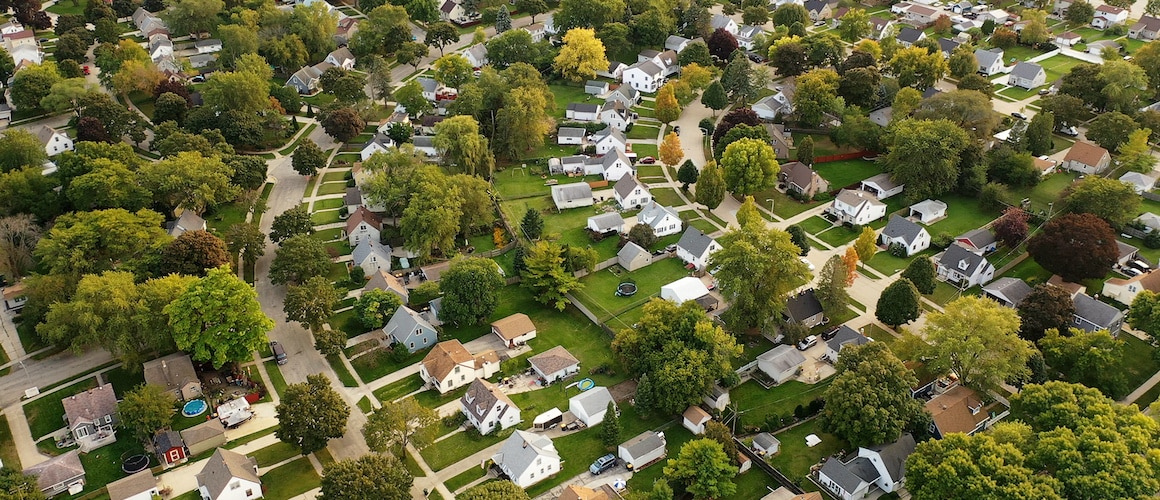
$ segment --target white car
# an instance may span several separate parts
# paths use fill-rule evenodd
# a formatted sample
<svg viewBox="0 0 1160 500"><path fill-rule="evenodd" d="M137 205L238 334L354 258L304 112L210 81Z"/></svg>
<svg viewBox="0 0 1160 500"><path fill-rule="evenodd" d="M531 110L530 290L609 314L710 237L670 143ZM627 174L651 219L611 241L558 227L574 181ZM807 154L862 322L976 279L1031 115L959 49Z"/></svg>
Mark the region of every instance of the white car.
<svg viewBox="0 0 1160 500"><path fill-rule="evenodd" d="M816 335L810 335L797 344L797 349L803 351L804 351L818 344L818 339Z"/></svg>
<svg viewBox="0 0 1160 500"><path fill-rule="evenodd" d="M802 263L806 265L809 271L811 271L811 272L815 270L815 267L806 257L802 256L798 258Z"/></svg>

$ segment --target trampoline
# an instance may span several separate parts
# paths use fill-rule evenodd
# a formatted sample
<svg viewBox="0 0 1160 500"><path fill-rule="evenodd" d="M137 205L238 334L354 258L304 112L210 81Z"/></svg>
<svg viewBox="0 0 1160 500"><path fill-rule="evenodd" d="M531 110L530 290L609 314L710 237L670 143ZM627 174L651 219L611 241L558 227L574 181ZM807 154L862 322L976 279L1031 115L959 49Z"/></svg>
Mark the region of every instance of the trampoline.
<svg viewBox="0 0 1160 500"><path fill-rule="evenodd" d="M186 402L182 409L182 415L185 417L192 417L200 415L206 411L208 407L207 403L201 399L197 399Z"/></svg>
<svg viewBox="0 0 1160 500"><path fill-rule="evenodd" d="M149 455L141 454L131 456L123 462L122 467L123 472L131 475L146 469L149 467L150 460L148 456Z"/></svg>
<svg viewBox="0 0 1160 500"><path fill-rule="evenodd" d="M637 285L632 282L625 282L619 284L616 291L616 296L626 297L633 296L637 291Z"/></svg>
<svg viewBox="0 0 1160 500"><path fill-rule="evenodd" d="M586 391L594 388L596 384L593 380L589 378L584 378L586 379L580 380L577 384L578 388L582 391Z"/></svg>

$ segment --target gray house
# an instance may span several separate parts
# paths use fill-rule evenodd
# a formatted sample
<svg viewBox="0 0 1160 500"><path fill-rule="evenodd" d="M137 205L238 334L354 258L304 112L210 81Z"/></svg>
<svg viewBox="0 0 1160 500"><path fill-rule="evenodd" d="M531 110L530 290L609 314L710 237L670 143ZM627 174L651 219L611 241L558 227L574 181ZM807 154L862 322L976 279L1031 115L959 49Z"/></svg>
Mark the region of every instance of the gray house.
<svg viewBox="0 0 1160 500"><path fill-rule="evenodd" d="M69 431L80 446L81 451L86 452L116 442L115 428L119 420L117 416L117 399L111 384L107 383L96 388L62 399Z"/></svg>
<svg viewBox="0 0 1160 500"><path fill-rule="evenodd" d="M404 305L399 307L383 329L384 333L390 338L391 342L406 346L409 352L413 353L434 345L438 341L438 331L417 313Z"/></svg>
<svg viewBox="0 0 1160 500"><path fill-rule="evenodd" d="M181 351L173 354L146 362L143 366L144 378L147 384L156 385L163 388L172 393L180 400L184 401L200 397L202 393L202 386L189 356Z"/></svg>
<svg viewBox="0 0 1160 500"><path fill-rule="evenodd" d="M305 66L289 77L286 85L293 87L301 94L313 94L317 89L319 85L319 79L322 73L313 66Z"/></svg>
<svg viewBox="0 0 1160 500"><path fill-rule="evenodd" d="M582 182L552 186L551 193L554 203L559 210L594 205L591 186L588 183Z"/></svg>
<svg viewBox="0 0 1160 500"><path fill-rule="evenodd" d="M1046 73L1042 66L1038 64L1029 62L1018 62L1010 74L1008 84L1030 90L1031 89L1044 85L1046 81Z"/></svg>
<svg viewBox="0 0 1160 500"><path fill-rule="evenodd" d="M666 448L667 443L663 433L650 431L646 431L618 446L618 456L626 465L629 470L636 471L661 460L667 455Z"/></svg>
<svg viewBox="0 0 1160 500"><path fill-rule="evenodd" d="M585 83L585 93L591 95L601 95L607 93L610 85L606 82L595 80L590 80Z"/></svg>
<svg viewBox="0 0 1160 500"><path fill-rule="evenodd" d="M1073 323L1076 327L1088 332L1093 332L1101 330L1107 330L1114 336L1118 335L1123 326L1124 312L1083 293L1079 293L1072 298L1075 310Z"/></svg>
<svg viewBox="0 0 1160 500"><path fill-rule="evenodd" d="M1021 279L1008 277L1002 277L982 287L983 295L998 302L1005 307L1015 308L1031 293L1032 289L1028 284Z"/></svg>
<svg viewBox="0 0 1160 500"><path fill-rule="evenodd" d="M823 308L812 289L807 289L787 299L787 305L786 310L783 315L789 323L801 324L809 328L811 328L823 322L824 318Z"/></svg>
<svg viewBox="0 0 1160 500"><path fill-rule="evenodd" d="M840 355L840 351L846 347L862 345L872 341L873 340L844 325L839 328L834 337L827 341L827 350L826 357L832 362L836 363Z"/></svg>
<svg viewBox="0 0 1160 500"><path fill-rule="evenodd" d="M78 492L85 486L85 471L79 457L80 450L73 450L23 470L23 474L35 477L38 488L47 497L52 497L61 493L68 492L74 489Z"/></svg>

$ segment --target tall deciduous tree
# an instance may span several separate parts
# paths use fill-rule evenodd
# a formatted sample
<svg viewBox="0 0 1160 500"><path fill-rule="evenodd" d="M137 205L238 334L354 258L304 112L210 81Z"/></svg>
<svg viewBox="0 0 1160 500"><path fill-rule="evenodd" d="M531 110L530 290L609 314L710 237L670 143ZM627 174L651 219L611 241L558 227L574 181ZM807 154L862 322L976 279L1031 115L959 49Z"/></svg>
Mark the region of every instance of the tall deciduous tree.
<svg viewBox="0 0 1160 500"><path fill-rule="evenodd" d="M207 276L194 282L175 300L164 307L165 314L169 316L169 325L178 348L189 353L195 361L209 361L217 368L230 361L240 361L252 358L252 352L260 348L266 341L266 333L274 327L273 321L262 312L255 289L232 273L228 268L222 267L210 271Z"/></svg>
<svg viewBox="0 0 1160 500"><path fill-rule="evenodd" d="M677 180L682 183L682 190L687 192L689 185L697 182L700 174L696 167L691 160L686 160L682 164L677 173Z"/></svg>
<svg viewBox="0 0 1160 500"><path fill-rule="evenodd" d="M402 304L401 298L396 293L376 288L364 292L356 301L354 305L354 311L361 324L369 330L382 328Z"/></svg>
<svg viewBox="0 0 1160 500"><path fill-rule="evenodd" d="M1120 146L1120 153L1119 164L1127 170L1137 172L1147 173L1151 172L1157 163L1157 159L1152 154L1151 147L1148 143L1149 137L1154 132L1149 128L1142 128L1132 132Z"/></svg>
<svg viewBox="0 0 1160 500"><path fill-rule="evenodd" d="M893 354L888 346L881 342L873 342L843 350L836 364L837 376L822 397L827 401L822 416L823 427L846 440L853 446L868 446L896 441L905 430L920 422L924 412L922 403L911 396L911 388L918 384L914 374Z"/></svg>
<svg viewBox="0 0 1160 500"><path fill-rule="evenodd" d="M169 427L172 417L176 412L174 406L175 398L173 394L162 387L155 385L142 384L125 393L123 398L117 405L117 411L119 418L119 427L129 431L138 441L149 441L157 431Z"/></svg>
<svg viewBox="0 0 1160 500"><path fill-rule="evenodd" d="M907 266L900 276L909 280L921 294L929 294L933 293L936 287L936 271L933 262L928 259L920 257L912 260Z"/></svg>
<svg viewBox="0 0 1160 500"><path fill-rule="evenodd" d="M575 28L568 31L563 38L563 46L553 62L555 69L565 78L574 82L578 82L594 78L597 72L605 70L609 64L605 54L605 47L603 42L595 36L595 30L588 28Z"/></svg>
<svg viewBox="0 0 1160 500"><path fill-rule="evenodd" d="M713 111L714 117L717 111L725 109L728 105L728 97L720 81L714 81L706 88L701 97L701 103Z"/></svg>
<svg viewBox="0 0 1160 500"><path fill-rule="evenodd" d="M1017 207L1010 207L1005 209L1001 217L991 226L997 239L1007 246L1013 248L1017 247L1027 236L1029 232L1028 220L1030 216L1027 212Z"/></svg>
<svg viewBox="0 0 1160 500"><path fill-rule="evenodd" d="M1053 142L1051 136L1054 126L1054 116L1049 112L1040 112L1032 118L1026 132L1028 144L1028 151L1034 156L1044 155L1053 148Z"/></svg>
<svg viewBox="0 0 1160 500"><path fill-rule="evenodd" d="M25 214L11 216L0 218L0 271L15 281L24 276L33 266L33 252L42 234L41 229L34 221L31 215Z"/></svg>
<svg viewBox="0 0 1160 500"><path fill-rule="evenodd" d="M526 268L522 274L522 284L533 292L540 303L554 307L558 310L563 311L569 302L566 294L583 286L572 273L567 272L563 265L564 260L561 247L554 243L543 241L538 241L529 248L525 261Z"/></svg>
<svg viewBox="0 0 1160 500"><path fill-rule="evenodd" d="M681 107L675 96L675 92L674 87L670 84L665 84L658 92L656 97L655 108L656 118L664 123L670 123L678 119L681 113Z"/></svg>
<svg viewBox="0 0 1160 500"><path fill-rule="evenodd" d="M806 126L815 126L821 123L825 113L838 112L842 106L843 102L837 95L839 83L838 74L832 70L826 69L815 69L799 77L797 81L797 90L793 98L795 112Z"/></svg>
<svg viewBox="0 0 1160 500"><path fill-rule="evenodd" d="M432 141L434 146L445 160L459 167L466 173L483 177L489 177L494 166L494 157L488 147L488 139L479 133L479 124L472 116L456 116L445 120L436 125L434 137Z"/></svg>
<svg viewBox="0 0 1160 500"><path fill-rule="evenodd" d="M721 163L724 171L725 186L729 191L739 195L749 195L770 187L775 182L779 167L774 150L769 144L755 139L741 139L726 147Z"/></svg>
<svg viewBox="0 0 1160 500"><path fill-rule="evenodd" d="M412 396L395 401L384 401L384 406L370 415L362 431L370 448L379 453L391 452L397 455L403 455L407 446L412 445L418 449L422 449L433 442L437 430L433 424L438 423L439 417L435 411L420 405Z"/></svg>
<svg viewBox="0 0 1160 500"><path fill-rule="evenodd" d="M297 206L275 216L271 227L270 238L275 244L280 244L285 240L298 235L308 235L313 233L313 224L311 220L310 215L302 206Z"/></svg>
<svg viewBox="0 0 1160 500"><path fill-rule="evenodd" d="M301 175L306 176L314 176L318 171L326 166L326 155L315 142L307 138L295 150L292 154L292 166L295 171Z"/></svg>
<svg viewBox="0 0 1160 500"><path fill-rule="evenodd" d="M162 250L161 263L163 269L172 273L195 276L204 276L207 270L223 266L229 266L230 261L225 242L216 236L203 230L185 232L171 242Z"/></svg>
<svg viewBox="0 0 1160 500"><path fill-rule="evenodd" d="M1028 372L1027 361L1035 350L1033 344L1018 337L1019 318L1014 310L1002 306L990 299L972 296L964 296L947 304L944 311L931 313L924 329L925 337L930 345L928 366L937 372L951 371L956 374L964 385L979 390L986 390L997 386L1007 380L1024 375Z"/></svg>
<svg viewBox="0 0 1160 500"><path fill-rule="evenodd" d="M959 175L959 156L971 141L968 134L949 120L908 120L901 122L895 127L889 150L883 162L895 182L907 185L907 199L921 200L948 192L956 186Z"/></svg>
<svg viewBox="0 0 1160 500"><path fill-rule="evenodd" d="M1055 329L1049 330L1039 342L1046 363L1063 374L1069 381L1081 384L1100 390L1104 395L1117 400L1124 396L1127 390L1127 381L1120 366L1123 361L1125 344L1123 340L1115 338L1106 330L1088 332L1072 327L1066 335Z"/></svg>
<svg viewBox="0 0 1160 500"><path fill-rule="evenodd" d="M147 210L132 212L121 209L110 209L87 212L70 213L57 218L53 227L37 244L34 254L43 266L53 274L65 274L77 276L122 267L132 268L142 260L157 254L170 238L162 227L163 218L160 214Z"/></svg>
<svg viewBox="0 0 1160 500"><path fill-rule="evenodd" d="M227 247L231 254L240 255L244 263L247 267L253 266L259 258L265 254L265 247L266 235L262 233L256 224L248 223L235 223L227 231L225 239Z"/></svg>
<svg viewBox="0 0 1160 500"><path fill-rule="evenodd" d="M717 208L723 200L726 192L725 182L721 170L717 165L715 161L709 161L702 169L701 173L696 186L696 202L704 205L711 210Z"/></svg>
<svg viewBox="0 0 1160 500"><path fill-rule="evenodd" d="M1134 196L1134 188L1129 185L1117 180L1095 176L1089 176L1070 188L1070 192L1064 199L1065 207L1072 212L1092 214L1102 219L1114 227L1121 227L1134 218L1140 212L1140 200L1138 196Z"/></svg>
<svg viewBox="0 0 1160 500"><path fill-rule="evenodd" d="M1133 327L1143 331L1151 335L1160 335L1160 294L1147 290L1143 290L1138 294L1132 303L1127 316L1128 321Z"/></svg>
<svg viewBox="0 0 1160 500"><path fill-rule="evenodd" d="M322 374L308 375L305 382L288 385L281 397L281 401L275 409L279 425L274 434L282 441L296 447L304 455L323 449L330 439L342 437L345 432L350 408L336 391L331 387L329 379Z"/></svg>
<svg viewBox="0 0 1160 500"><path fill-rule="evenodd" d="M395 455L372 454L357 458L330 463L324 467L321 483L321 497L325 500L405 500L411 498L410 490L414 477L399 459Z"/></svg>
<svg viewBox="0 0 1160 500"><path fill-rule="evenodd" d="M322 330L323 323L333 315L335 306L341 297L339 292L327 277L317 276L307 280L302 284L288 287L283 304L283 308L288 320L296 321L316 334ZM326 354L334 354L326 349L318 348Z"/></svg>
<svg viewBox="0 0 1160 500"><path fill-rule="evenodd" d="M729 231L722 239L723 248L711 256L710 268L718 268L715 277L719 280L723 293L732 305L726 315L733 324L746 328L763 328L771 318L777 317L784 308L788 294L808 282L812 277L806 265L798 259L799 251L786 232L764 226L764 222L759 219L760 223L752 223L745 227Z"/></svg>
<svg viewBox="0 0 1160 500"><path fill-rule="evenodd" d="M366 125L364 121L355 109L347 107L343 107L324 113L321 117L320 122L325 132L339 142L349 142L360 134ZM424 109L413 109L408 105L407 110L411 113L418 113ZM397 98L402 99L401 95L396 93ZM398 91L403 92L405 86ZM424 98L423 102L427 102Z"/></svg>
<svg viewBox="0 0 1160 500"><path fill-rule="evenodd" d="M683 157L684 153L681 147L681 142L679 136L674 132L669 132L664 138L659 147L659 156L662 162L667 165L674 166L678 164Z"/></svg>
<svg viewBox="0 0 1160 500"><path fill-rule="evenodd" d="M720 444L712 439L702 438L685 443L676 458L670 459L664 469L666 479L684 485L686 492L692 494L694 499L720 498L733 495L737 488L732 479L736 474L736 469Z"/></svg>
<svg viewBox="0 0 1160 500"><path fill-rule="evenodd" d="M875 231L870 227L864 227L852 246L857 253L859 258L862 262L867 262L874 256L878 249L877 244L877 237Z"/></svg>
<svg viewBox="0 0 1160 500"><path fill-rule="evenodd" d="M827 260L821 271L818 284L815 288L815 293L824 310L828 311L832 315L836 315L840 312L844 312L849 302L849 295L846 289L847 285L847 268L838 254Z"/></svg>
<svg viewBox="0 0 1160 500"><path fill-rule="evenodd" d="M473 487L456 496L457 499L464 500L529 500L530 498L524 489L510 481L488 481Z"/></svg>
<svg viewBox="0 0 1160 500"><path fill-rule="evenodd" d="M454 260L441 277L440 286L444 294L440 316L442 321L458 325L477 324L487 319L498 305L498 292L506 284L494 261L490 259L480 258L461 257Z"/></svg>
<svg viewBox="0 0 1160 500"><path fill-rule="evenodd" d="M875 313L878 320L893 327L908 323L918 318L921 312L919 291L915 287L908 279L902 278L892 283L884 289L877 303Z"/></svg>
<svg viewBox="0 0 1160 500"><path fill-rule="evenodd" d="M281 242L270 267L269 275L271 282L277 285L284 284L300 284L313 277L324 276L328 273L331 262L324 245L319 241L306 235L296 235Z"/></svg>
<svg viewBox="0 0 1160 500"><path fill-rule="evenodd" d="M0 138L0 170L7 172L28 166L40 167L48 158L44 146L34 134L22 128L9 128Z"/></svg>
<svg viewBox="0 0 1160 500"><path fill-rule="evenodd" d="M1138 124L1128 115L1116 111L1101 114L1090 122L1085 137L1111 152L1116 152L1127 137L1138 128Z"/></svg>
<svg viewBox="0 0 1160 500"><path fill-rule="evenodd" d="M1104 277L1118 258L1119 254L1114 231L1108 224L1094 215L1086 214L1067 214L1053 219L1043 226L1043 230L1030 239L1027 245L1028 252L1035 261L1054 274L1059 274L1065 281L1074 282L1084 279Z"/></svg>

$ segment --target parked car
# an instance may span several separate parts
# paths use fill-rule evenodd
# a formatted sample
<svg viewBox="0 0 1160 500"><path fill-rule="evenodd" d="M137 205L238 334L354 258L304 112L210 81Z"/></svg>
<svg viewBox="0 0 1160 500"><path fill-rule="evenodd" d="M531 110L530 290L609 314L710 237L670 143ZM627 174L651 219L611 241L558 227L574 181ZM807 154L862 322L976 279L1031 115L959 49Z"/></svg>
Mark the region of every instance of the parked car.
<svg viewBox="0 0 1160 500"><path fill-rule="evenodd" d="M273 354L274 358L279 365L283 365L287 363L288 359L286 352L284 348L281 344L276 341L270 341L270 347Z"/></svg>
<svg viewBox="0 0 1160 500"><path fill-rule="evenodd" d="M822 339L825 341L832 340L840 329L840 325L839 327L834 327L827 331L822 334Z"/></svg>
<svg viewBox="0 0 1160 500"><path fill-rule="evenodd" d="M799 257L799 260L807 266L809 271L814 271L815 267L806 257L802 256L803 257Z"/></svg>
<svg viewBox="0 0 1160 500"><path fill-rule="evenodd" d="M642 158L639 162L639 163L644 164L653 164L657 163L655 158L651 156L649 156Z"/></svg>
<svg viewBox="0 0 1160 500"><path fill-rule="evenodd" d="M1065 127L1060 130L1060 133L1067 136L1074 137L1079 136L1078 130L1073 126L1068 126L1070 127Z"/></svg>
<svg viewBox="0 0 1160 500"><path fill-rule="evenodd" d="M616 457L612 454L608 454L599 458L589 466L589 471L594 475L598 475L616 466L618 461Z"/></svg>
<svg viewBox="0 0 1160 500"><path fill-rule="evenodd" d="M815 335L810 335L797 344L797 348L802 351L806 350L818 344L818 337Z"/></svg>
<svg viewBox="0 0 1160 500"><path fill-rule="evenodd" d="M1145 272L1151 270L1150 265L1143 261L1138 259L1136 259L1129 262L1129 266L1133 267Z"/></svg>
<svg viewBox="0 0 1160 500"><path fill-rule="evenodd" d="M1122 272L1126 275L1130 277L1136 277L1144 273L1138 269L1131 267L1123 267Z"/></svg>
<svg viewBox="0 0 1160 500"><path fill-rule="evenodd" d="M766 57L758 52L751 51L747 51L746 53L748 57L752 62L756 63L761 64L766 62Z"/></svg>
<svg viewBox="0 0 1160 500"><path fill-rule="evenodd" d="M678 126L674 126L674 132L679 135L681 134L681 129L679 125Z"/></svg>
<svg viewBox="0 0 1160 500"><path fill-rule="evenodd" d="M1027 120L1027 116L1020 112L1012 112L1011 115L1013 117L1020 120Z"/></svg>
<svg viewBox="0 0 1160 500"><path fill-rule="evenodd" d="M82 67L82 71L84 75L89 75L91 74L91 70L90 66L86 65Z"/></svg>

